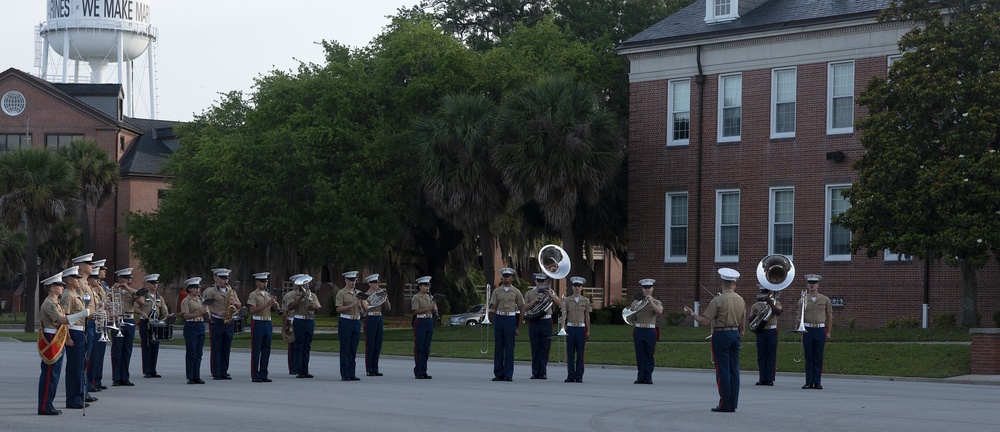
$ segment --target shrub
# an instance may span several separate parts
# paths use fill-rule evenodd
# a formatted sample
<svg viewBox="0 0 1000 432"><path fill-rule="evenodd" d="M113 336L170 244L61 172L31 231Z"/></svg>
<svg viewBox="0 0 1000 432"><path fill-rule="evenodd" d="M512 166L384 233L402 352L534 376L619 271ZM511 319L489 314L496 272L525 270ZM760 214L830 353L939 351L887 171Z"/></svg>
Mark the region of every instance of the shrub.
<svg viewBox="0 0 1000 432"><path fill-rule="evenodd" d="M920 321L915 318L909 316L905 316L897 319L890 319L887 323L887 328L919 328L921 323Z"/></svg>
<svg viewBox="0 0 1000 432"><path fill-rule="evenodd" d="M682 312L667 312L665 319L665 324L669 326L677 326L681 324L686 318L686 314Z"/></svg>
<svg viewBox="0 0 1000 432"><path fill-rule="evenodd" d="M953 328L957 326L957 319L956 314L952 312L937 314L932 317L931 323L932 327L937 328L945 329L949 328Z"/></svg>
<svg viewBox="0 0 1000 432"><path fill-rule="evenodd" d="M597 309L592 312L591 323L597 325L610 324L611 314L607 309Z"/></svg>
<svg viewBox="0 0 1000 432"><path fill-rule="evenodd" d="M848 328L850 329L854 329L856 324L856 318L855 318L851 317L853 318L848 319Z"/></svg>

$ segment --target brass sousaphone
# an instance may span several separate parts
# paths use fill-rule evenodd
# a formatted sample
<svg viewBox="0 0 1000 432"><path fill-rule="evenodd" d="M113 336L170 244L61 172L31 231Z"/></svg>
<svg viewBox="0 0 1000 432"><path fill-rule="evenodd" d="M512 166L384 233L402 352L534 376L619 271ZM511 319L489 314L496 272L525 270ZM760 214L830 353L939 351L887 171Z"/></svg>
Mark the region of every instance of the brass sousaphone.
<svg viewBox="0 0 1000 432"><path fill-rule="evenodd" d="M758 296L757 303L763 305L755 308L749 319L749 329L756 334L762 331L768 321L773 314L773 310L767 302L768 297L776 300L782 290L788 287L794 281L795 271L793 263L786 256L779 254L772 254L762 259L758 264L756 274L761 288L770 290L771 294Z"/></svg>
<svg viewBox="0 0 1000 432"><path fill-rule="evenodd" d="M566 251L557 245L550 244L544 246L539 250L538 257L538 263L542 272L552 279L563 279L571 272L571 261ZM541 298L533 307L525 312L524 316L526 320L534 320L542 317L552 304L552 300L546 295Z"/></svg>

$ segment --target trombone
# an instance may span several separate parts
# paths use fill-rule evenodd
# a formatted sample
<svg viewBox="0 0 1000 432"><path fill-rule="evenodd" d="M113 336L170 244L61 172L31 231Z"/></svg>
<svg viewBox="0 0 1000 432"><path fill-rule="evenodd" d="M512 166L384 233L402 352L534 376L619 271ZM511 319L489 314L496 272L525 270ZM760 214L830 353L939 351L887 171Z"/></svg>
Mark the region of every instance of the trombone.
<svg viewBox="0 0 1000 432"><path fill-rule="evenodd" d="M486 332L486 326L492 325L489 318L489 311L492 293L490 284L486 284L485 288L486 294L486 302L483 309L484 317L481 322L480 328L481 332L480 338L481 340L481 345L480 354L487 354L489 351L489 332Z"/></svg>
<svg viewBox="0 0 1000 432"><path fill-rule="evenodd" d="M800 333L800 357L799 359L793 358L793 362L798 363L802 361L802 357L804 357L804 348L803 344L804 342L801 338L804 338L804 334L806 331L804 324L804 315L806 303L807 290L802 290L800 299L801 307L799 314L800 316L800 320L798 328L789 332L790 333Z"/></svg>

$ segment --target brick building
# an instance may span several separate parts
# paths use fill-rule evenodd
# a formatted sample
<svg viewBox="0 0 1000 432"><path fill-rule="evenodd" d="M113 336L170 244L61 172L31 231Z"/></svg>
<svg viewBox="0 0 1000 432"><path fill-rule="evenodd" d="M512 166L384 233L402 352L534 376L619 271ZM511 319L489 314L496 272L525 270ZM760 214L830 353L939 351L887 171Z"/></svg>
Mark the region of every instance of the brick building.
<svg viewBox="0 0 1000 432"><path fill-rule="evenodd" d="M172 129L178 122L129 118L123 115L123 93L120 84L60 84L48 82L12 68L0 73L0 101L3 109L0 113L0 153L27 146L54 148L67 145L74 139L91 139L99 143L120 166L121 178L116 195L91 215L92 249L98 259L107 258L111 276L116 268L135 267L139 282L145 274L131 252L127 236L119 232L128 213L134 211L152 211L157 209L160 192L166 188L164 177L159 173L168 157L179 145ZM0 284L0 298L18 306L19 312L24 310L22 300L13 297L12 284Z"/></svg>
<svg viewBox="0 0 1000 432"><path fill-rule="evenodd" d="M766 254L779 253L792 257L799 277L784 293L783 303L794 304L805 286L802 276L811 273L823 275L820 291L835 301L836 326L879 327L896 318L922 319L924 299L924 263L884 251L876 259L849 252L850 232L830 220L850 205L839 193L858 179L851 165L863 152L854 123L866 113L855 101L873 76L883 76L899 54L897 40L911 28L905 23L878 23L876 18L889 0L699 0L625 42L617 50L630 61L629 188L628 240L630 253L626 285L634 292L639 278L657 279L656 295L670 312L697 301L704 308L718 287L717 268L733 267L743 274L737 290L749 302L756 296L756 265ZM960 312L961 273L941 261L930 262L929 316ZM979 272L978 307L983 326L989 324L1000 300L998 266L994 260ZM782 326L792 328L795 313L782 316Z"/></svg>

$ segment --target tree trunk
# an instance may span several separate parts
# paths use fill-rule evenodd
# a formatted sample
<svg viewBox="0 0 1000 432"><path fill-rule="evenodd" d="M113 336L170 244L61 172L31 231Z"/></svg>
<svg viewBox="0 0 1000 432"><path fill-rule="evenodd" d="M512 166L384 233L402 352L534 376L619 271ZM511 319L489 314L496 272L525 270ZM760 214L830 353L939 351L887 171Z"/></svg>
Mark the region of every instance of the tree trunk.
<svg viewBox="0 0 1000 432"><path fill-rule="evenodd" d="M976 305L977 295L977 269L967 260L961 260L960 265L962 276L963 289L961 303L961 325L965 327L975 327L977 325L977 309Z"/></svg>
<svg viewBox="0 0 1000 432"><path fill-rule="evenodd" d="M34 325L36 317L36 311L38 311L40 306L38 299L38 287L39 283L38 274L38 253L37 236L30 218L26 218L25 231L26 235L25 262L24 292L26 296L25 307L25 324L24 329L26 333L32 333L36 331Z"/></svg>

